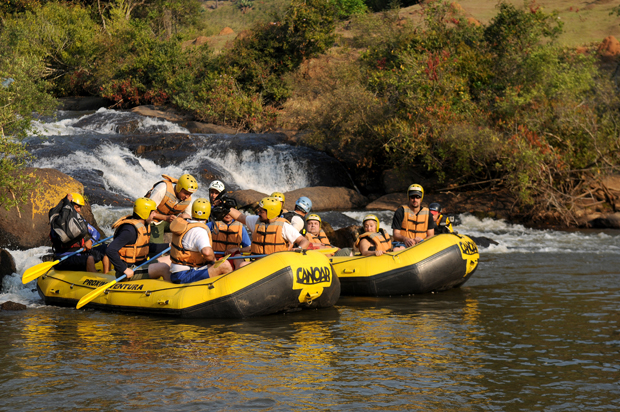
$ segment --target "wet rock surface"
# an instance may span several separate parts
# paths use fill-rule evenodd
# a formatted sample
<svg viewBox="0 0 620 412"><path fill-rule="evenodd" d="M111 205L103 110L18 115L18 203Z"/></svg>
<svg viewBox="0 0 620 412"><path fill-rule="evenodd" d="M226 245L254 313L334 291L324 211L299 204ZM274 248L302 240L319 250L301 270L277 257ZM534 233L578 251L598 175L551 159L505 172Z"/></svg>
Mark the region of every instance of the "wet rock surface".
<svg viewBox="0 0 620 412"><path fill-rule="evenodd" d="M9 276L17 271L15 261L13 257L9 251L0 248L0 289L1 289L3 282L4 277L8 275Z"/></svg>
<svg viewBox="0 0 620 412"><path fill-rule="evenodd" d="M0 305L0 309L4 311L10 311L25 310L27 309L26 305L10 301L8 301L1 304Z"/></svg>
<svg viewBox="0 0 620 412"><path fill-rule="evenodd" d="M61 199L69 193L74 192L83 193L83 187L81 183L67 175L55 169L43 169L29 168L25 170L31 174L31 179L39 179L39 190L31 193L26 203L8 210L0 207L0 247L26 249L42 246L50 246L49 234L50 228L48 214L49 210L58 204ZM81 214L86 220L101 232L93 215L88 201L82 209Z"/></svg>

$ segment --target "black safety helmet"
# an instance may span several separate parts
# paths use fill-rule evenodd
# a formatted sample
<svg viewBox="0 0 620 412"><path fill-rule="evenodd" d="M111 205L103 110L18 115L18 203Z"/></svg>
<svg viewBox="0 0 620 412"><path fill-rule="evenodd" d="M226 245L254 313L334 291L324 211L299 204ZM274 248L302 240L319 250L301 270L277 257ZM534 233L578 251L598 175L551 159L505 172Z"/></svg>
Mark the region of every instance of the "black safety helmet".
<svg viewBox="0 0 620 412"><path fill-rule="evenodd" d="M438 203L431 203L429 206L429 210L431 211L435 211L439 213L441 213L441 205Z"/></svg>

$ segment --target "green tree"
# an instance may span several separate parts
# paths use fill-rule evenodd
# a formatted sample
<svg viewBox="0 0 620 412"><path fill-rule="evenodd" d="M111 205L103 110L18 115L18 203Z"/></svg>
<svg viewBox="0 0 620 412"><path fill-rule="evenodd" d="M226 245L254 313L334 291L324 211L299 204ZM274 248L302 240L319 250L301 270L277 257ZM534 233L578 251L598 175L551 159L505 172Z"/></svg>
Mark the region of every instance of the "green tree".
<svg viewBox="0 0 620 412"><path fill-rule="evenodd" d="M5 44L1 44L0 49L0 189L0 205L4 206L7 210L26 201L30 192L35 189L32 182L25 176L24 168L31 157L21 141L31 130L34 113L43 114L49 114L56 104L55 100L47 93L48 83L42 80L44 69L43 62L32 55L28 56L18 56Z"/></svg>

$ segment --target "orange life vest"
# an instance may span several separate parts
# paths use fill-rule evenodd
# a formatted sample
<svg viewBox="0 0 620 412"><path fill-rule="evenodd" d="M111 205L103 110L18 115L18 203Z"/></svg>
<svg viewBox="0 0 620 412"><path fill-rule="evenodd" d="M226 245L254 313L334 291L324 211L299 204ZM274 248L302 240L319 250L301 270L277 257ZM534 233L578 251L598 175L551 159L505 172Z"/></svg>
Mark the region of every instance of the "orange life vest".
<svg viewBox="0 0 620 412"><path fill-rule="evenodd" d="M279 217L273 222L265 222L257 221L252 235L251 254L271 254L276 252L288 250L289 243L283 238L283 228L285 223L290 224L287 220Z"/></svg>
<svg viewBox="0 0 620 412"><path fill-rule="evenodd" d="M185 211L191 202L191 194L186 200L182 201L177 198L173 184L177 183L178 179L165 175L161 176L165 179L156 183L147 193L145 197L149 198L155 186L163 182L166 184L166 192L161 202L157 207L157 211L161 214L168 215L177 215Z"/></svg>
<svg viewBox="0 0 620 412"><path fill-rule="evenodd" d="M383 230L385 229L379 229L379 232L366 232L359 236L355 243L354 247L359 249L359 245L361 240L366 238L374 245L369 248L369 251L381 250L387 252L392 250L391 238L388 233Z"/></svg>
<svg viewBox="0 0 620 412"><path fill-rule="evenodd" d="M222 221L215 221L212 235L213 237L213 251L224 251L232 247L238 247L241 245L243 230L243 224L237 221L233 222L229 225Z"/></svg>
<svg viewBox="0 0 620 412"><path fill-rule="evenodd" d="M128 244L122 247L119 251L120 258L126 263L131 264L145 260L149 252L150 230L150 226L145 225L145 221L138 219L131 219L132 215L128 215L117 220L112 226L113 230L118 228L124 224L130 224L135 227L138 235L135 244ZM115 230L115 238L118 231L119 230Z"/></svg>
<svg viewBox="0 0 620 412"><path fill-rule="evenodd" d="M190 223L186 220L182 218L176 218L170 225L170 229L173 235L172 238L170 256L172 262L181 265L185 265L193 267L201 267L211 262L199 251L191 251L183 248L182 243L184 236L190 229L198 227L207 231L210 240L212 243L211 233L208 227L203 221Z"/></svg>
<svg viewBox="0 0 620 412"><path fill-rule="evenodd" d="M429 209L424 207L416 214L406 205L402 206L404 210L404 214L400 229L406 233L402 234L407 238L413 239L417 237L424 239L427 237L427 233L429 220L431 218Z"/></svg>
<svg viewBox="0 0 620 412"><path fill-rule="evenodd" d="M306 230L305 236L310 242L310 243L322 245L330 245L329 239L327 237L324 231L321 228L319 235L314 235L309 232Z"/></svg>

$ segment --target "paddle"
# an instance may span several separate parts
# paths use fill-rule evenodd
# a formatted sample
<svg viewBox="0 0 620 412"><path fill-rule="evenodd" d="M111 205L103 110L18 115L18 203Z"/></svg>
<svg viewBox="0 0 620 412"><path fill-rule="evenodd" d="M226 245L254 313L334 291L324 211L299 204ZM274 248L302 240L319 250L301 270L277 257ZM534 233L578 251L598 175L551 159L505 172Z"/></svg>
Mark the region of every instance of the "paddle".
<svg viewBox="0 0 620 412"><path fill-rule="evenodd" d="M220 265L230 258L230 256L232 255L228 254L221 259L217 261L216 262L212 267L215 268L219 267Z"/></svg>
<svg viewBox="0 0 620 412"><path fill-rule="evenodd" d="M228 257L228 260L241 259L252 259L261 258L269 255L265 254L262 254L260 255L241 255L232 257ZM334 253L340 249L338 248L330 248L328 249L306 249L308 250L312 250L320 253L329 254ZM302 250L297 250L300 251Z"/></svg>
<svg viewBox="0 0 620 412"><path fill-rule="evenodd" d="M51 262L43 262L32 267L28 269L23 273L22 278L22 283L25 284L39 277L45 273L57 264L72 256L77 254L85 250L85 248L82 248L65 256L58 260ZM100 241L93 245L93 247L112 238L113 236L107 238Z"/></svg>
<svg viewBox="0 0 620 412"><path fill-rule="evenodd" d="M101 294L107 289L128 276L124 273L122 276L94 290L90 292L81 298L78 303L76 307L78 309L82 307L88 303L93 300ZM170 250L170 246L164 250L150 259L135 267L134 270L144 265L161 256Z"/></svg>

